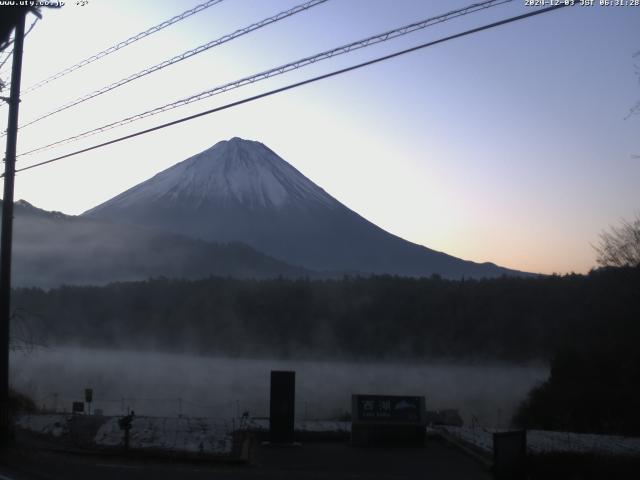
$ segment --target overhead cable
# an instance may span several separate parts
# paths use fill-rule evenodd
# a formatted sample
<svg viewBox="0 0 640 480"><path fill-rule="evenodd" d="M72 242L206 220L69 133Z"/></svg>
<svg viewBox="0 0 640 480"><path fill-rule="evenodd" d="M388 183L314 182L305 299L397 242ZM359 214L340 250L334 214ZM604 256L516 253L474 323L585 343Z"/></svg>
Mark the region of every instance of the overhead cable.
<svg viewBox="0 0 640 480"><path fill-rule="evenodd" d="M80 61L52 75L25 89L22 93L24 95L33 91L70 73L107 56L121 49L176 23L181 21L206 9L220 3L225 0L209 0L181 13L146 30L130 37L110 47Z"/></svg>
<svg viewBox="0 0 640 480"><path fill-rule="evenodd" d="M0 62L0 69L2 69L6 63L13 55L13 48L11 48L4 59ZM25 39L31 31L32 31L40 17L36 17L30 26L27 30L24 35ZM8 84L5 86L7 87L10 85Z"/></svg>
<svg viewBox="0 0 640 480"><path fill-rule="evenodd" d="M535 16L569 6L572 4L560 4L532 11L528 13L512 17L445 37L358 64L305 80L233 102L201 112L114 139L31 165L17 169L16 172L21 172L94 150L126 140L211 114L251 102L302 86L375 64L448 41Z"/></svg>
<svg viewBox="0 0 640 480"><path fill-rule="evenodd" d="M324 3L329 0L309 0L304 3L238 30L166 60L160 63L144 69L136 73L115 82L100 89L84 95L28 122L20 126L20 128L27 127L51 116L127 84L140 78L163 69L169 66L189 58L251 32L309 9L320 4Z"/></svg>
<svg viewBox="0 0 640 480"><path fill-rule="evenodd" d="M2 69L6 63L13 55L13 48L6 54L5 58L0 61L0 69Z"/></svg>
<svg viewBox="0 0 640 480"><path fill-rule="evenodd" d="M327 59L379 43L465 15L513 1L514 0L491 0L474 4L433 17L372 36L301 59L246 77L221 85L199 93L125 118L105 125L88 130L67 138L24 152L18 156L29 155L56 146L72 142L107 131L126 124L183 106L247 85L295 70L318 62Z"/></svg>

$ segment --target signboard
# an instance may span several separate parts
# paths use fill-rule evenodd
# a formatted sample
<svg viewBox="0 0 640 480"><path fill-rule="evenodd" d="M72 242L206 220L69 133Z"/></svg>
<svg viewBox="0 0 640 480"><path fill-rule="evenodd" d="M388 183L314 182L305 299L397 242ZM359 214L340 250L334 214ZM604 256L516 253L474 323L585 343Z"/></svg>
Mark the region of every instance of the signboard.
<svg viewBox="0 0 640 480"><path fill-rule="evenodd" d="M85 402L87 403L91 403L92 401L93 394L93 390L90 388L86 388L85 391Z"/></svg>
<svg viewBox="0 0 640 480"><path fill-rule="evenodd" d="M383 421L397 423L420 423L424 418L424 397L412 396L365 395L354 395L352 401L353 405L354 419L363 422L378 422Z"/></svg>
<svg viewBox="0 0 640 480"><path fill-rule="evenodd" d="M73 402L72 407L72 412L75 413L83 413L84 411L84 402Z"/></svg>
<svg viewBox="0 0 640 480"><path fill-rule="evenodd" d="M352 445L373 445L377 444L408 445L423 445L426 437L426 414L424 397L418 396L362 395L352 395L352 416L351 441Z"/></svg>
<svg viewBox="0 0 640 480"><path fill-rule="evenodd" d="M273 443L294 443L294 438L295 376L295 371L271 371L270 413L270 441Z"/></svg>

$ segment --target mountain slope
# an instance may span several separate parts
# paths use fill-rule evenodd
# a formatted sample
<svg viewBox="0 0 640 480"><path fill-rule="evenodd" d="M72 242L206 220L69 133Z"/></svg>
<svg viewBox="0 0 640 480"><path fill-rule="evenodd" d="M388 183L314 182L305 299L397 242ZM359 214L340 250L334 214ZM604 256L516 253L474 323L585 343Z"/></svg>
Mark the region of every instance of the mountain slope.
<svg viewBox="0 0 640 480"><path fill-rule="evenodd" d="M142 228L44 211L20 200L15 205L13 260L13 286L29 286L52 287L64 284L95 285L118 281L140 280L161 276L173 278L196 279L216 275L241 278L298 277L308 275L309 271L287 265L282 262L266 256L242 244L217 245L173 234L161 233Z"/></svg>
<svg viewBox="0 0 640 480"><path fill-rule="evenodd" d="M216 144L211 148L175 165L104 203L84 213L83 217L122 221L215 242L240 241L285 262L317 270L424 276L438 274L449 278L472 277L493 277L505 274L523 274L488 263L480 264L459 259L404 240L381 229L340 203L261 143L234 138Z"/></svg>

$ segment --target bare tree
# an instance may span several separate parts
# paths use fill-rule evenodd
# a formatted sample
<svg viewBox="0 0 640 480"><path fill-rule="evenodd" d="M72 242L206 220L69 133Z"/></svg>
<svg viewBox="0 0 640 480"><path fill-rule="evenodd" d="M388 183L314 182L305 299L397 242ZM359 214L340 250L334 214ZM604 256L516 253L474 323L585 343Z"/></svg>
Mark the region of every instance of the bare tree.
<svg viewBox="0 0 640 480"><path fill-rule="evenodd" d="M611 228L607 231L600 232L600 243L594 247L597 253L596 261L601 266L640 266L640 215L636 215L636 218L630 221L622 220L620 226Z"/></svg>

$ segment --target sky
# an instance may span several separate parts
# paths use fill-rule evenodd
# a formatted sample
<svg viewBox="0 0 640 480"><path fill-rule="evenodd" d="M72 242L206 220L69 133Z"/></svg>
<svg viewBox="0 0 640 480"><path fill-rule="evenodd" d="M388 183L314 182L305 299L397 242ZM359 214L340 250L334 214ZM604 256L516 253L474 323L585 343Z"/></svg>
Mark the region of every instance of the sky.
<svg viewBox="0 0 640 480"><path fill-rule="evenodd" d="M602 230L640 213L640 115L627 116L640 97L640 26L640 6L575 6L453 40L378 64L18 174L14 195L44 209L78 215L178 162L232 136L261 141L331 195L378 226L405 239L465 259L541 273L587 272L596 265L593 246ZM19 153L252 74L338 46L472 4L470 0L332 0L217 47L20 130L17 144ZM192 48L297 5L304 0L227 0L21 97L21 124L72 100ZM196 5L205 0L69 1L59 10L46 9L25 40L22 86L23 90L54 73ZM17 158L19 168L171 120L534 9L516 0L229 92L45 152ZM8 80L11 62L7 62L0 77ZM0 117L6 129L7 108L1 107Z"/></svg>

